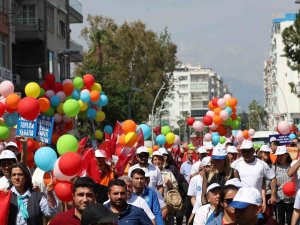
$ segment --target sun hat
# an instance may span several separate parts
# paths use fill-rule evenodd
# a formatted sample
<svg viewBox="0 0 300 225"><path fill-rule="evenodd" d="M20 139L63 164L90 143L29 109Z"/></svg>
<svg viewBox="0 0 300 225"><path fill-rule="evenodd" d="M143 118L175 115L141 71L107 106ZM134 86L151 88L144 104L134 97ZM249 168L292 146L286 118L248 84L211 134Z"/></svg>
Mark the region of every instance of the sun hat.
<svg viewBox="0 0 300 225"><path fill-rule="evenodd" d="M241 182L238 178L234 178L227 180L225 184L225 186L227 186L231 185L236 187L239 188L243 187L242 183Z"/></svg>
<svg viewBox="0 0 300 225"><path fill-rule="evenodd" d="M9 159L13 159L17 160L16 156L12 151L8 150L3 150L0 155L0 160Z"/></svg>
<svg viewBox="0 0 300 225"><path fill-rule="evenodd" d="M141 147L137 148L136 154L145 153L149 153L148 149L144 146L139 146Z"/></svg>
<svg viewBox="0 0 300 225"><path fill-rule="evenodd" d="M200 146L197 150L199 154L200 153L201 154L208 153L205 147L204 146Z"/></svg>
<svg viewBox="0 0 300 225"><path fill-rule="evenodd" d="M207 187L206 193L207 193L217 188L221 188L221 186L217 183L213 183Z"/></svg>
<svg viewBox="0 0 300 225"><path fill-rule="evenodd" d="M221 160L225 159L227 155L226 150L224 145L218 144L213 148L212 157L212 159L217 160Z"/></svg>
<svg viewBox="0 0 300 225"><path fill-rule="evenodd" d="M262 204L262 199L261 194L256 188L252 187L243 187L239 189L233 200L229 205L230 206L234 208L241 209L243 209L247 207L251 204L256 205L258 206Z"/></svg>
<svg viewBox="0 0 300 225"><path fill-rule="evenodd" d="M260 148L261 153L262 152L266 152L270 153L271 151L268 145L262 145Z"/></svg>
<svg viewBox="0 0 300 225"><path fill-rule="evenodd" d="M253 148L253 142L249 140L243 140L242 145L241 143L240 149L249 149Z"/></svg>
<svg viewBox="0 0 300 225"><path fill-rule="evenodd" d="M235 146L228 146L226 150L228 152L226 153L231 153L235 154L239 153L236 148Z"/></svg>
<svg viewBox="0 0 300 225"><path fill-rule="evenodd" d="M159 150L158 151L154 151L152 155L152 157L155 156L161 156L162 157L163 156Z"/></svg>
<svg viewBox="0 0 300 225"><path fill-rule="evenodd" d="M162 148L164 147L158 149L158 150L162 156L164 154L169 154L167 150L165 149L167 148Z"/></svg>
<svg viewBox="0 0 300 225"><path fill-rule="evenodd" d="M81 222L82 225L87 225L103 223L110 223L116 221L117 221L117 215L109 211L103 204L98 203L96 204L89 204L83 212Z"/></svg>
<svg viewBox="0 0 300 225"><path fill-rule="evenodd" d="M282 155L288 153L288 151L286 147L287 146L278 146L274 155Z"/></svg>

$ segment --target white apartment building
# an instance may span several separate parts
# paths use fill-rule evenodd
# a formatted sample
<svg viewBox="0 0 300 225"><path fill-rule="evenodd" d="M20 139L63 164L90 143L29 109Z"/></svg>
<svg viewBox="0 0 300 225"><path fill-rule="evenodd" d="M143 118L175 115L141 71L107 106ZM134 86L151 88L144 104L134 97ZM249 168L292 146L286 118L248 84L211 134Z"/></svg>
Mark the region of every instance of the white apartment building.
<svg viewBox="0 0 300 225"><path fill-rule="evenodd" d="M300 120L300 99L293 93L291 93L291 87L289 83L293 83L297 86L299 86L299 75L296 71L292 71L287 64L287 58L283 56L284 54L284 45L282 41L282 33L284 29L292 25L295 20L295 14L286 14L282 16L276 16L273 20L271 35L271 43L270 59L265 62L264 73L264 81L265 103L265 108L269 115L268 122L268 126L269 130L274 130L280 121L287 120L291 123L299 124Z"/></svg>
<svg viewBox="0 0 300 225"><path fill-rule="evenodd" d="M229 92L228 88L223 83L223 78L215 73L212 69L199 66L186 65L182 65L173 72L174 84L174 89L164 100L161 106L156 109L156 120L155 124L170 125L173 129L178 128L178 121L186 118L187 114L200 120L205 115L208 109L208 102L214 97L220 97Z"/></svg>

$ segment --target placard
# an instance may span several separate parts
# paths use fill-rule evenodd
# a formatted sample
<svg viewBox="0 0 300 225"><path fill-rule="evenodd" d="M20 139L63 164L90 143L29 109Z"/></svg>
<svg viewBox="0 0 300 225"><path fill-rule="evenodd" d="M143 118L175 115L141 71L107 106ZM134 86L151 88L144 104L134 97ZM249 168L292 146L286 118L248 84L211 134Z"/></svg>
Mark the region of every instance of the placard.
<svg viewBox="0 0 300 225"><path fill-rule="evenodd" d="M50 144L52 139L52 135L54 123L54 117L49 117L42 115L40 115L37 119L37 132L36 139L37 141L45 143Z"/></svg>
<svg viewBox="0 0 300 225"><path fill-rule="evenodd" d="M269 144L272 137L274 138L272 139L276 138L276 139L279 143L279 145L289 145L291 141L290 140L288 136L289 135L283 135L278 134L274 135L269 135Z"/></svg>
<svg viewBox="0 0 300 225"><path fill-rule="evenodd" d="M25 119L19 116L17 125L16 134L18 136L22 136L32 138L36 138L37 126L37 120L31 121Z"/></svg>

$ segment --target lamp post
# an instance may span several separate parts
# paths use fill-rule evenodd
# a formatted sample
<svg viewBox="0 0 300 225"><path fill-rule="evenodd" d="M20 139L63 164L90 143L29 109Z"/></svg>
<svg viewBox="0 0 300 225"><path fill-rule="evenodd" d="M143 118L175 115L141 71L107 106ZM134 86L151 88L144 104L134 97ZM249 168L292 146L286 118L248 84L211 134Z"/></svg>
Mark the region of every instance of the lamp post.
<svg viewBox="0 0 300 225"><path fill-rule="evenodd" d="M163 84L159 90L154 100L152 108L151 117L152 133L151 137L152 143L153 145L154 137L154 130L153 132L154 124L154 110L157 99L160 93L164 88L165 84L165 82L163 82Z"/></svg>

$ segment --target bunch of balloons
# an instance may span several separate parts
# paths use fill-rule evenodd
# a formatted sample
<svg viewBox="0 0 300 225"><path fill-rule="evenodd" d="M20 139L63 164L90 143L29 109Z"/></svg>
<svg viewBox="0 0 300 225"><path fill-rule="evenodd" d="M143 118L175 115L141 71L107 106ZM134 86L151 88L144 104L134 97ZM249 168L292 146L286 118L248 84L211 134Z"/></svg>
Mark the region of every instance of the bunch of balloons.
<svg viewBox="0 0 300 225"><path fill-rule="evenodd" d="M204 127L203 123L199 121L195 121L195 118L192 117L188 117L186 120L186 121L188 125L193 127L193 129L197 132L202 132Z"/></svg>
<svg viewBox="0 0 300 225"><path fill-rule="evenodd" d="M178 135L175 135L175 134L171 132L171 128L168 126L162 126L160 130L160 132L156 132L156 136L157 135L155 140L157 145L159 145L163 146L167 148L171 148L174 144L178 144L180 143L180 139Z"/></svg>

